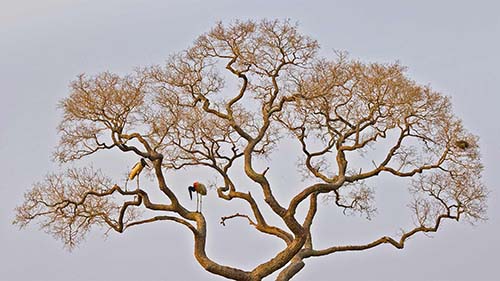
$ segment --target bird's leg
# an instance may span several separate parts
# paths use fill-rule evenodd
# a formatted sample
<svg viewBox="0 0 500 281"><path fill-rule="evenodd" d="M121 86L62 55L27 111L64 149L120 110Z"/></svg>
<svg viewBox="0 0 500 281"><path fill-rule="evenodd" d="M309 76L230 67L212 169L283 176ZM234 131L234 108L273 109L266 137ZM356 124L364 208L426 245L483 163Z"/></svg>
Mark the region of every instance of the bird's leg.
<svg viewBox="0 0 500 281"><path fill-rule="evenodd" d="M199 204L200 196L198 192L197 195L197 201L196 212L199 212Z"/></svg>
<svg viewBox="0 0 500 281"><path fill-rule="evenodd" d="M137 175L137 186L136 190L139 190L139 175ZM134 198L134 201L138 199L138 195L137 194Z"/></svg>
<svg viewBox="0 0 500 281"><path fill-rule="evenodd" d="M200 194L200 214L202 211L202 198L203 198Z"/></svg>

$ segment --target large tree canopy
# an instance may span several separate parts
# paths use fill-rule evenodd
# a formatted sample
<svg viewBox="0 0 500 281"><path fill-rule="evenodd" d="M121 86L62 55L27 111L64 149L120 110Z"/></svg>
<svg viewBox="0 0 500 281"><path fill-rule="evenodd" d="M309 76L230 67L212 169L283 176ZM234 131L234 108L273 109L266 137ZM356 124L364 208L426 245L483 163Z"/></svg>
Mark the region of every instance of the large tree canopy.
<svg viewBox="0 0 500 281"><path fill-rule="evenodd" d="M219 23L209 32L198 37L191 47L170 57L164 65L144 67L125 77L107 72L91 76L81 75L71 83L71 93L59 103L64 115L59 127L60 141L54 155L56 160L64 164L104 150L112 149L144 158L152 165L154 182L167 200L158 201L141 188L125 188L93 167L70 168L60 173L50 174L27 193L23 204L17 208L15 223L22 227L36 220L43 229L71 248L81 241L93 226L123 232L131 227L158 221L175 222L188 228L193 234L196 260L209 272L234 280L259 280L279 270L278 280L288 280L304 267L304 259L345 251L359 251L386 244L402 249L408 238L420 232L435 232L445 219L477 221L485 218L487 191L481 181L482 168L476 136L467 132L452 111L449 98L408 78L401 64L365 63L351 59L344 53L336 52L333 59L318 57L318 42L298 31L297 26L287 21L236 22L226 25ZM178 190L165 176L165 172L200 167L213 171L219 178L217 193L222 207L234 200L245 202L249 208L222 218L222 223L234 218L244 218L258 231L282 240L285 246L273 257L248 271L221 264L209 257L205 251L207 235L205 215L186 208L178 198ZM384 236L365 244L316 248L311 227L318 208L318 196L325 195L345 212L373 216L375 187L366 186L365 181L382 174L408 179L409 189L414 199L410 205L415 226L398 237ZM301 190L287 202L280 202L275 195L284 191L269 179L268 172L278 165L271 153L283 148L284 139L296 139L299 149L292 153L301 154L297 171L308 179L294 184ZM260 194L255 197L236 175L244 175L255 184ZM282 225L272 225L269 216L281 218ZM298 206L305 207L305 214L299 215Z"/></svg>

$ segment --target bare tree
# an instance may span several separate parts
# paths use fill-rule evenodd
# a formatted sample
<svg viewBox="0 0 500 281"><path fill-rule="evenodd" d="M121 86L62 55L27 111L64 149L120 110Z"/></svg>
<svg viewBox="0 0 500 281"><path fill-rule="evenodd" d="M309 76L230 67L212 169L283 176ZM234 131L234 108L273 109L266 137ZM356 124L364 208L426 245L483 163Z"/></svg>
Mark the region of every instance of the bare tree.
<svg viewBox="0 0 500 281"><path fill-rule="evenodd" d="M369 64L350 59L343 53L336 53L333 60L317 57L318 43L297 31L297 26L287 21L235 22L229 25L218 24L209 32L198 37L193 46L170 57L165 65L142 68L125 78L108 72L92 76L80 75L71 85L71 94L60 103L64 116L59 128L61 139L54 157L61 163L71 162L104 150L115 149L147 159L153 166L154 181L169 203L157 203L141 188L129 191L93 168L71 168L64 172L50 175L26 194L25 201L18 209L14 223L22 227L36 220L42 228L72 249L94 225L121 233L134 226L160 221L170 221L187 227L193 234L196 261L209 272L234 280L258 280L279 271L278 280L289 280L303 268L305 259L345 251L362 251L387 243L402 250L407 239L419 233L436 232L445 219L475 221L485 218L487 190L481 181L482 168L476 137L465 130L460 120L453 115L449 99L427 86L419 85L405 76L404 67L398 64ZM186 209L165 179L164 172L203 166L217 174L222 184L216 190L223 206L225 201L239 200L248 204L250 213L239 212L221 218L221 225L234 218L244 218L258 231L284 241L284 247L270 259L247 271L213 261L205 252L207 234L204 214ZM415 227L397 237L383 236L365 244L353 245L335 245L322 249L315 247L311 226L317 212L319 195L324 195L346 213L359 213L369 217L374 213L373 190L365 181L383 174L409 179L409 189L414 198L411 208ZM309 179L295 184L301 189L288 203L279 202L274 195L279 191L266 175L277 163L271 160L271 153L279 149L284 137L295 139L301 148L298 170ZM263 200L258 200L233 176L239 168L255 185ZM359 165L351 158L362 154L369 165ZM283 223L280 227L269 223L269 216L278 217ZM297 209L302 203L307 212L299 217ZM257 170L256 162L265 163L265 169ZM154 216L145 216L144 210L154 210Z"/></svg>

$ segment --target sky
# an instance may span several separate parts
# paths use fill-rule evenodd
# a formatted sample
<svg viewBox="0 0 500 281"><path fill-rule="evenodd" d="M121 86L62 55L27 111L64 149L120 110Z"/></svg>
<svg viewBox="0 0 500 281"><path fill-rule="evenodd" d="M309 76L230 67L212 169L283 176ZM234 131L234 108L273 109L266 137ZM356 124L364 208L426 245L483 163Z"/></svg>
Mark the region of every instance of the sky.
<svg viewBox="0 0 500 281"><path fill-rule="evenodd" d="M500 22L498 1L391 1L387 0L371 1L177 1L11 0L0 0L0 167L0 246L0 276L4 280L223 280L204 271L194 259L191 234L175 224L153 224L103 238L102 231L94 231L81 246L69 253L62 244L33 226L21 231L11 224L16 206L21 204L25 192L49 172L61 169L51 156L58 139L56 128L62 115L56 104L69 93L68 84L80 73L94 74L104 71L129 74L135 67L163 63L170 54L188 47L198 35L208 31L217 21L229 22L238 19L290 19L299 23L299 30L319 41L323 54L331 54L334 49L348 51L351 57L368 62L400 62L408 67L408 75L420 84L429 85L451 98L456 115L463 119L465 127L479 136L484 167L484 181L490 190L488 220L473 226L466 223L447 222L431 237L420 234L408 241L404 251L385 245L364 252L344 253L306 260L306 266L293 280L329 280L333 278L353 280L429 280L434 281L497 280L500 224L500 197L498 192L500 148L500 124L497 120L500 76ZM336 210L327 204L320 205L317 221L318 243L325 246L335 243L365 243L384 235L391 235L410 223L403 215L404 202L388 203L402 192L398 182L382 178L376 186L378 215L370 222L358 217L333 215ZM242 221L232 221L224 228L217 223L219 217L231 211L220 207L213 191L206 199L204 207L209 225L208 254L218 261L248 270L281 248L279 242L257 233ZM110 153L86 161L118 176L134 163L134 157ZM168 177L182 185L196 176L182 172ZM274 155L277 164L287 168L286 151ZM297 180L298 176L276 174L276 181Z"/></svg>

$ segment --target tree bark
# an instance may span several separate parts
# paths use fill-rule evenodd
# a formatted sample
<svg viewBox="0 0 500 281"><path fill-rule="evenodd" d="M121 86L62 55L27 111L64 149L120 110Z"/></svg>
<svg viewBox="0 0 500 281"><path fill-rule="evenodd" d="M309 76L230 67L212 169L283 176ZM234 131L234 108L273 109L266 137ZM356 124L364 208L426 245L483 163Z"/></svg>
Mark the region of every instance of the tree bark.
<svg viewBox="0 0 500 281"><path fill-rule="evenodd" d="M303 259L296 256L292 259L290 264L283 269L279 274L276 280L279 281L284 281L289 280L293 277L301 270L304 268L305 264L302 260Z"/></svg>

